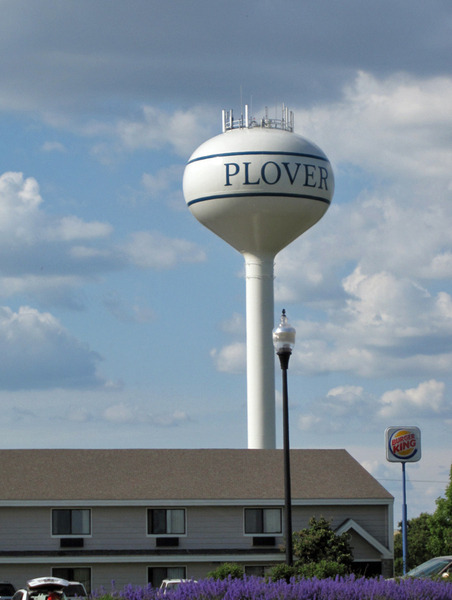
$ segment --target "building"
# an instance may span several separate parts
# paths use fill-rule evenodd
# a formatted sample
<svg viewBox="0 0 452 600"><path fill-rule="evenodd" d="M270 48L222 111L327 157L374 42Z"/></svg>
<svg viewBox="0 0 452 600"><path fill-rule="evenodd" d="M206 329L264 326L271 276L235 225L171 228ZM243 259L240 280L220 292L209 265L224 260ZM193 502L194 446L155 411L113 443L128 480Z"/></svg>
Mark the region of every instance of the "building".
<svg viewBox="0 0 452 600"><path fill-rule="evenodd" d="M185 577L199 579L223 562L237 562L244 565L248 573L263 573L266 568L286 559L280 548L283 541L284 475L282 450L201 449L181 450L0 450L0 578L21 586L31 577L54 575L82 581L92 590L103 586L109 589L113 580L118 588L128 583L158 585L164 577ZM311 516L325 516L338 533L349 531L356 565L369 574L393 575L393 497L354 459L344 450L291 450L293 530L305 529Z"/></svg>

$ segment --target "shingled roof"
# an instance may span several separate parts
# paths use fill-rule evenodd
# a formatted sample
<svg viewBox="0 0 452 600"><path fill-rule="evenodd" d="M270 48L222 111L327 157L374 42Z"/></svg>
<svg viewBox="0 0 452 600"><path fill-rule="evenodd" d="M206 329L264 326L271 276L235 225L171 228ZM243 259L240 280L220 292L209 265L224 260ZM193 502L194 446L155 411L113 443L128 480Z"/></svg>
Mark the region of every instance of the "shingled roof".
<svg viewBox="0 0 452 600"><path fill-rule="evenodd" d="M110 450L66 449L0 450L0 502L15 501L97 501L224 500L280 499L284 497L283 464L283 450L203 449L114 449ZM292 499L324 499L345 500L374 499L390 501L392 497L346 450L291 450Z"/></svg>

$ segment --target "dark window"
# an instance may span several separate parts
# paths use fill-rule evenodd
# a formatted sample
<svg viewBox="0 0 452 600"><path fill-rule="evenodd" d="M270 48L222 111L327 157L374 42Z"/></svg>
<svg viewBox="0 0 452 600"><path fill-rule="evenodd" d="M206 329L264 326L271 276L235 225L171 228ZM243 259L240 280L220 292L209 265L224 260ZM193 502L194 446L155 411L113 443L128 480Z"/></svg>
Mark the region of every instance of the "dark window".
<svg viewBox="0 0 452 600"><path fill-rule="evenodd" d="M265 574L265 567L262 565L254 565L250 566L245 566L245 574L248 576L263 577Z"/></svg>
<svg viewBox="0 0 452 600"><path fill-rule="evenodd" d="M90 535L90 509L54 509L52 512L52 535Z"/></svg>
<svg viewBox="0 0 452 600"><path fill-rule="evenodd" d="M60 567L52 569L52 576L57 577L71 581L79 582L83 584L88 594L91 592L91 569L88 567ZM81 592L80 588L76 588L71 585L71 589L65 591L66 596L80 596ZM75 591L75 593L71 592Z"/></svg>
<svg viewBox="0 0 452 600"><path fill-rule="evenodd" d="M281 509L277 508L247 508L245 511L245 534L276 534L282 532Z"/></svg>
<svg viewBox="0 0 452 600"><path fill-rule="evenodd" d="M148 582L154 587L159 587L164 579L186 579L186 567L174 566L176 567L148 567Z"/></svg>
<svg viewBox="0 0 452 600"><path fill-rule="evenodd" d="M153 535L181 535L185 534L185 509L148 509L148 534Z"/></svg>
<svg viewBox="0 0 452 600"><path fill-rule="evenodd" d="M0 583L0 596L13 596L16 590L15 590L14 586L10 583L2 583L4 582Z"/></svg>

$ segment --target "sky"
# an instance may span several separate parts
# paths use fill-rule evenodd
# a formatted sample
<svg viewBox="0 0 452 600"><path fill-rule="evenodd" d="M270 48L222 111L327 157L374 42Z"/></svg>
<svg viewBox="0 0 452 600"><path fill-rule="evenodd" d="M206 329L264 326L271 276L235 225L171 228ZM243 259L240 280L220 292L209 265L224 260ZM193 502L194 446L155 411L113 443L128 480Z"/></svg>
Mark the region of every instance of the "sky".
<svg viewBox="0 0 452 600"><path fill-rule="evenodd" d="M298 334L289 369L290 441L293 448L345 448L395 496L395 524L401 519L402 465L386 461L384 433L388 426L417 426L421 429L422 460L406 465L408 519L433 510L448 484L452 455L452 6L449 0L312 1L302 0L210 0L157 2L153 0L0 0L0 409L0 448L246 448L245 282L243 256L198 223L185 205L181 181L187 160L200 143L221 132L221 109L233 109L238 115L247 103L253 116L278 115L284 102L294 112L295 132L319 145L333 164L337 189L331 206L320 222L277 255L275 262L275 326L283 307ZM275 356L277 447L282 446L280 369Z"/></svg>

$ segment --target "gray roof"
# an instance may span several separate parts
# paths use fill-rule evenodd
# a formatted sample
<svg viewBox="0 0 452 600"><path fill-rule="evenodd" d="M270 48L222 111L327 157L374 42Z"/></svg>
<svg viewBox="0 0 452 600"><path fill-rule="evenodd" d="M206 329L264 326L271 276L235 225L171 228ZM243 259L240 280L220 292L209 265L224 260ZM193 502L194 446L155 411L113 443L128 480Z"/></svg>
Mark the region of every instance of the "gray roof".
<svg viewBox="0 0 452 600"><path fill-rule="evenodd" d="M90 500L94 501L113 500L117 501L164 500L232 500L275 499L284 497L283 450L205 449L114 449L110 450L70 449L43 449L39 450L0 450L0 501ZM291 450L292 499L337 499L352 500L367 499L392 500L392 496L345 450Z"/></svg>

